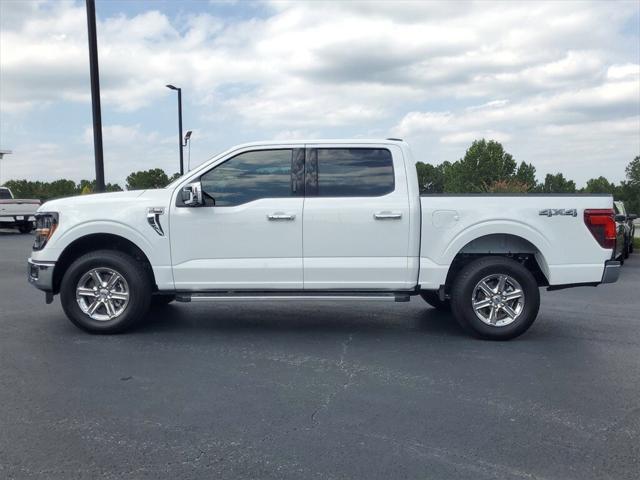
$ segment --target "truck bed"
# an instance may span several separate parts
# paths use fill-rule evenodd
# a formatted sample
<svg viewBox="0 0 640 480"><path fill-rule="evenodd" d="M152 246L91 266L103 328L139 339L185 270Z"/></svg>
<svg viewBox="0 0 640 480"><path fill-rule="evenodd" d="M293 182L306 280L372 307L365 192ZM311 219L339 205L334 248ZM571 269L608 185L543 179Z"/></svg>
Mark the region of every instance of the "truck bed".
<svg viewBox="0 0 640 480"><path fill-rule="evenodd" d="M550 194L427 194L420 197L421 209L420 273L419 281L423 288L436 288L445 283L447 272L451 263L459 252L473 253L474 249L493 250L497 253L533 253L550 286L601 281L605 261L611 258L613 250L601 248L584 222L584 209L611 209L613 204L612 195Z"/></svg>

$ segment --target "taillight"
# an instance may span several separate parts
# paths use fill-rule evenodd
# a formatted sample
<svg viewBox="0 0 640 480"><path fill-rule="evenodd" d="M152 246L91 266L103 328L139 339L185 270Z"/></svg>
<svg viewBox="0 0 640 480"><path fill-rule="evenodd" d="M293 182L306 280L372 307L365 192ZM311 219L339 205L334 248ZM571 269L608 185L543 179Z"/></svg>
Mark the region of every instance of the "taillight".
<svg viewBox="0 0 640 480"><path fill-rule="evenodd" d="M615 215L613 209L586 209L584 212L584 222L601 247L608 249L614 249L616 244L616 232Z"/></svg>

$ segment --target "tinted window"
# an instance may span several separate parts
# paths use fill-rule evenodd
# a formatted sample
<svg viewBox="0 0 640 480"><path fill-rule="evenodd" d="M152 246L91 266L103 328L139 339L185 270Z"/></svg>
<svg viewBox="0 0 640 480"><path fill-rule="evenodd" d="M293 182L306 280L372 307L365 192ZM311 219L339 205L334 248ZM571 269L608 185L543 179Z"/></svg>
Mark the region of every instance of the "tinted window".
<svg viewBox="0 0 640 480"><path fill-rule="evenodd" d="M11 199L11 196L9 190L7 189L0 188L0 199Z"/></svg>
<svg viewBox="0 0 640 480"><path fill-rule="evenodd" d="M366 196L380 196L392 192L394 188L394 178L392 158L391 153L385 149L363 149L317 149L318 195L326 197Z"/></svg>
<svg viewBox="0 0 640 480"><path fill-rule="evenodd" d="M215 199L216 206L233 206L238 205L262 198L287 197L291 196L291 174L292 150L269 150L246 152L234 157L203 175L201 179L202 187L204 192Z"/></svg>

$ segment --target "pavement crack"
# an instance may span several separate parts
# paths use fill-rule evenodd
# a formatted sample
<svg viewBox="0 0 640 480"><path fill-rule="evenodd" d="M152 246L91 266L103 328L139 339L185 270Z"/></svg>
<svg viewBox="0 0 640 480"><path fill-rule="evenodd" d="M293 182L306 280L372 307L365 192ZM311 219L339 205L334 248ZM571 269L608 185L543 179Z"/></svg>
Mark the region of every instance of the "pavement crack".
<svg viewBox="0 0 640 480"><path fill-rule="evenodd" d="M339 392L347 390L353 383L358 370L357 368L347 368L345 361L349 348L353 341L353 334L350 334L346 340L342 344L342 350L337 365L338 368L346 377L345 381L339 387L325 395L323 401L319 407L312 412L311 417L312 423L317 424L317 417L320 412L328 410L333 400Z"/></svg>

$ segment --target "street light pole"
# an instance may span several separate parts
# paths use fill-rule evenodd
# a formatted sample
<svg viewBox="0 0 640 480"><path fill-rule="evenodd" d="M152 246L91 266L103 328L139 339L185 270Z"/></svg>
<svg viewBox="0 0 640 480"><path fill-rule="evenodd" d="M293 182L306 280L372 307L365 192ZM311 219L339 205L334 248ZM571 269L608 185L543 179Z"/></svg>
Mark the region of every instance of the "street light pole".
<svg viewBox="0 0 640 480"><path fill-rule="evenodd" d="M96 192L105 192L104 175L103 148L102 135L101 112L98 58L95 7L95 0L86 0L89 51L92 105L93 123L94 150L96 177Z"/></svg>
<svg viewBox="0 0 640 480"><path fill-rule="evenodd" d="M181 177L184 173L183 156L183 149L182 138L183 138L182 131L182 111L181 92L181 88L174 86L170 84L165 86L173 90L177 90L178 94L178 106L179 136L179 144L180 166L180 173Z"/></svg>

